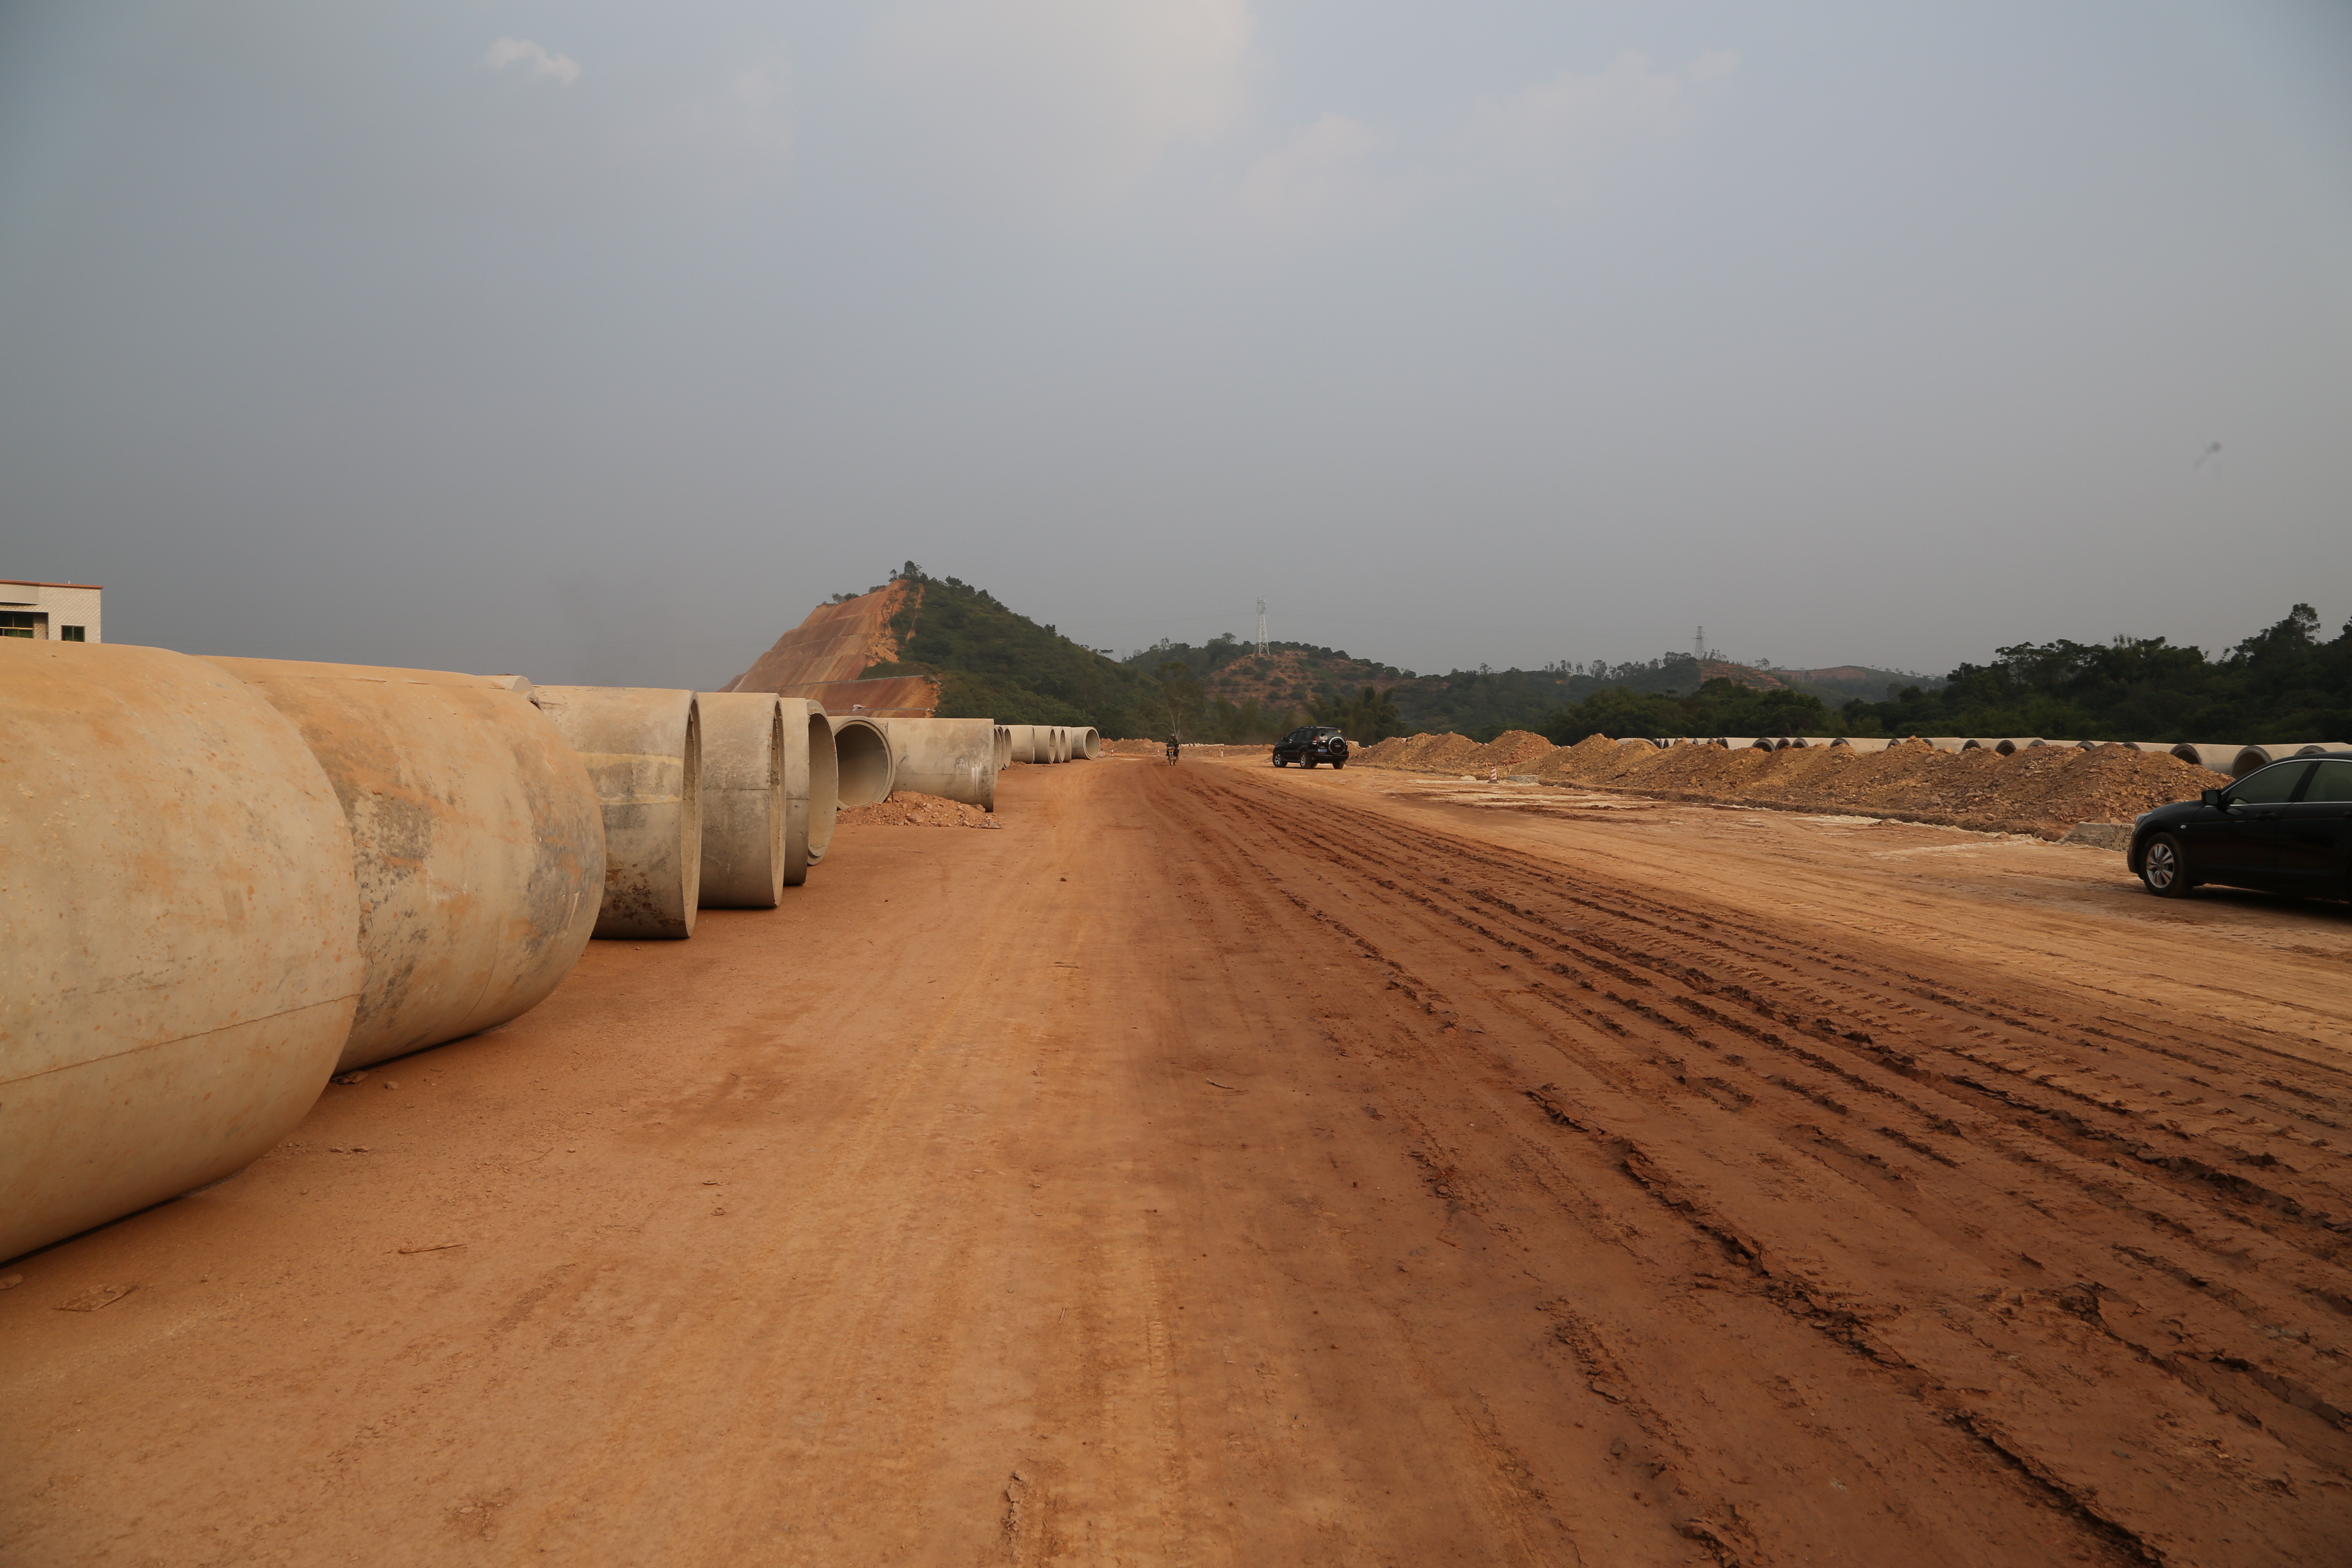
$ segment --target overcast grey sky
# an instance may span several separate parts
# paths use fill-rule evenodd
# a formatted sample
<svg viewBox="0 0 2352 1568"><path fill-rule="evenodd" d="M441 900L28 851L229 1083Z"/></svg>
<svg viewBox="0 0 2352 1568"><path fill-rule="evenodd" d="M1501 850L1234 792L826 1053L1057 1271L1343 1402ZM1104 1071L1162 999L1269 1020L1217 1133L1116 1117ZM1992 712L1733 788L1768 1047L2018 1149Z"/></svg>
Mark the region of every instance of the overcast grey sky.
<svg viewBox="0 0 2352 1568"><path fill-rule="evenodd" d="M867 588L908 556L1101 647L1250 630L1263 593L1276 632L1417 668L1648 657L1706 628L1732 656L1942 669L2007 642L2133 632L2220 646L2313 600L2331 628L2352 612L2352 8L2336 0L1546 5L1333 0L920 0L873 5L0 0L0 575L103 581L110 637L203 651L522 671L541 679L705 686L732 676L830 592Z"/></svg>

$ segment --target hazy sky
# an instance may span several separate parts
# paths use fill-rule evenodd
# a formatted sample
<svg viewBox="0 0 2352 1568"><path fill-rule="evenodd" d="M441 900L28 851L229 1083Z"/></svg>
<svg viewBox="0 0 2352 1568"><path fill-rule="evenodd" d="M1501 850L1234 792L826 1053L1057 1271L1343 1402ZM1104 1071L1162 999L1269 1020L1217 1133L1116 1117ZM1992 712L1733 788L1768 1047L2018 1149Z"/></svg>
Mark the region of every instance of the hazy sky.
<svg viewBox="0 0 2352 1568"><path fill-rule="evenodd" d="M1106 648L1251 629L1261 593L1275 631L1419 668L1647 657L1707 631L1732 656L1941 669L2009 642L2130 632L2223 645L2313 600L2331 629L2352 612L2352 7L2336 0L1542 5L1334 0L908 0L903 5L506 3L502 0L0 0L0 575L103 581L109 637L191 650L519 671L547 680L707 686L731 677L829 593L866 588L909 556Z"/></svg>

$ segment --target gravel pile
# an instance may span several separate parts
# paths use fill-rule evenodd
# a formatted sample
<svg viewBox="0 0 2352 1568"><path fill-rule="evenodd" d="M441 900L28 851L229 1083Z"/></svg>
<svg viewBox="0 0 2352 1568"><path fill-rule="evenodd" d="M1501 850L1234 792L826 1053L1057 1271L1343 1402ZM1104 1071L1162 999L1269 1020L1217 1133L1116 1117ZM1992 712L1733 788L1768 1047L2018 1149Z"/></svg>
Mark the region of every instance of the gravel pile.
<svg viewBox="0 0 2352 1568"><path fill-rule="evenodd" d="M884 802L836 813L836 826L897 826L999 828L1003 824L978 806L913 792L898 792Z"/></svg>

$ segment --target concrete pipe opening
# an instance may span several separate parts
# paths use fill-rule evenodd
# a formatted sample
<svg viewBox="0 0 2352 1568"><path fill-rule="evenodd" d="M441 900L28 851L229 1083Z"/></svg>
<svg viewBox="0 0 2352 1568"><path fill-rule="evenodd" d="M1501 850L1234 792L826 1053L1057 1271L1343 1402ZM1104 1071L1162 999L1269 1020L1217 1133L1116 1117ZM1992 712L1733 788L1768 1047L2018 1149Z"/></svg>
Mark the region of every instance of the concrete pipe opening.
<svg viewBox="0 0 2352 1568"><path fill-rule="evenodd" d="M782 699L772 692L700 693L697 695L701 728L699 908L770 909L780 904L785 876L787 813L784 786L785 717Z"/></svg>
<svg viewBox="0 0 2352 1568"><path fill-rule="evenodd" d="M896 757L887 735L874 720L866 717L835 715L831 718L837 761L837 800L841 809L852 809L887 800L895 789Z"/></svg>
<svg viewBox="0 0 2352 1568"><path fill-rule="evenodd" d="M235 676L294 724L334 787L351 832L365 984L337 1069L350 1070L491 1028L528 1011L551 993L584 951L596 919L606 857L601 803L584 765L556 727L509 678L310 662L219 658L205 661Z"/></svg>
<svg viewBox="0 0 2352 1568"><path fill-rule="evenodd" d="M1101 739L1097 729L1089 725L1074 731L1074 754L1076 760L1097 760L1101 754Z"/></svg>
<svg viewBox="0 0 2352 1568"><path fill-rule="evenodd" d="M1994 748L2000 755L2011 756L2021 751L2042 745L2044 742L2040 738L2010 737L2000 740Z"/></svg>
<svg viewBox="0 0 2352 1568"><path fill-rule="evenodd" d="M1011 730L1009 726L996 725L994 729L995 751L995 766L1000 773L1012 762Z"/></svg>
<svg viewBox="0 0 2352 1568"><path fill-rule="evenodd" d="M531 696L579 754L595 785L604 818L606 851L602 899L593 935L606 940L681 940L691 936L698 910L701 861L701 761L699 706L693 691L675 689L541 686Z"/></svg>
<svg viewBox="0 0 2352 1568"><path fill-rule="evenodd" d="M820 702L799 699L783 699L783 770L786 818L784 885L803 886L810 868L821 862L833 835L838 803L837 761L832 722Z"/></svg>
<svg viewBox="0 0 2352 1568"><path fill-rule="evenodd" d="M231 673L189 656L131 645L0 638L0 761L10 781L0 795L0 842L6 843L8 897L0 902L0 1258L14 1257L233 1174L278 1142L313 1105L348 1037L365 980L351 836L334 786L293 723Z"/></svg>
<svg viewBox="0 0 2352 1568"><path fill-rule="evenodd" d="M2270 763L2304 755L2318 755L2331 749L2330 743L2313 742L2251 743L2242 748L2233 759L2229 771L2233 778L2241 777Z"/></svg>
<svg viewBox="0 0 2352 1568"><path fill-rule="evenodd" d="M887 733L897 770L893 787L968 804L993 812L996 784L994 724L987 719L887 719L876 721Z"/></svg>
<svg viewBox="0 0 2352 1568"><path fill-rule="evenodd" d="M2181 742L2168 748L2170 754L2185 762L2219 773L2234 776L2233 771L2236 759L2243 747L2242 743Z"/></svg>

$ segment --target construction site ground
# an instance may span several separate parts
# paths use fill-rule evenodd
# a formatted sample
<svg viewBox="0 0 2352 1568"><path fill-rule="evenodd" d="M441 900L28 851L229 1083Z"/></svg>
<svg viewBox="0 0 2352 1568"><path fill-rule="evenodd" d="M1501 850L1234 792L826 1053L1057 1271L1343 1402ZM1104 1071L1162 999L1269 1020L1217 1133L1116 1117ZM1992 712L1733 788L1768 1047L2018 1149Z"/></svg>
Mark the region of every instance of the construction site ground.
<svg viewBox="0 0 2352 1568"><path fill-rule="evenodd" d="M0 1560L16 1568L96 1564L2313 1564L2352 1561L2351 908L2212 891L2183 903L2148 898L2113 852L1921 826L1418 777L1124 757L1003 774L997 833L852 826L781 911L708 913L689 943L597 943L553 998L516 1023L334 1085L290 1140L239 1176L0 1268Z"/></svg>

